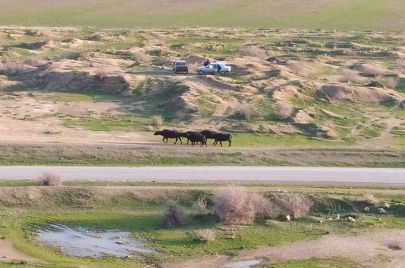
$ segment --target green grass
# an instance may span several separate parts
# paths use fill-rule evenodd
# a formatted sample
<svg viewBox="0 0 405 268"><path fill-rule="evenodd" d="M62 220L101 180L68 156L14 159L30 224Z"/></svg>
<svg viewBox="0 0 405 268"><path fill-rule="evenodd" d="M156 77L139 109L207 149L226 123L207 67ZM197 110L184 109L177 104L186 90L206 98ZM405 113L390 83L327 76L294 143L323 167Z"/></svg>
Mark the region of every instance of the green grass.
<svg viewBox="0 0 405 268"><path fill-rule="evenodd" d="M348 260L336 258L337 259L315 259L301 260L282 262L274 264L258 266L258 267L263 268L316 268L335 267L354 268L358 268L363 267L362 265L354 263L354 262Z"/></svg>
<svg viewBox="0 0 405 268"><path fill-rule="evenodd" d="M147 126L150 124L150 120L148 117L140 116L114 115L108 115L100 118L95 118L69 119L65 119L63 123L65 127L73 128L75 127L82 128L94 131L127 131L136 130L145 131Z"/></svg>
<svg viewBox="0 0 405 268"><path fill-rule="evenodd" d="M39 3L35 1L13 0L1 0L0 4L3 8L0 12L0 24L4 25L53 26L88 26L109 28L120 27L161 27L186 26L199 27L203 26L220 27L304 28L311 29L321 28L349 30L368 30L403 31L405 21L401 15L405 12L405 4L400 0L387 0L383 2L378 0L333 1L325 3L317 3L307 0L299 5L293 3L262 0L256 0L247 2L242 0L197 1L184 2L179 0L168 3L162 2L156 2L146 3L140 0L133 1L125 0L118 3L112 0L103 0L96 2L84 2L77 0Z"/></svg>
<svg viewBox="0 0 405 268"><path fill-rule="evenodd" d="M264 245L275 246L303 240L316 239L328 234L356 234L368 231L386 229L405 229L405 214L403 189L364 189L364 186L352 187L338 186L340 187L323 186L309 187L305 185L286 185L280 186L289 192L302 192L310 195L315 202L310 216L294 222L269 222L258 221L254 224L235 229L235 238L231 238L230 234L219 227L211 216L198 214L193 208L193 203L200 197L206 197L209 210L213 204L211 190L216 189L218 185L204 185L173 184L171 185L143 185L122 187L84 186L48 188L28 187L15 187L12 195L4 202L6 190L2 188L0 195L0 235L12 241L16 249L38 259L37 264L22 264L16 267L80 267L87 265L101 267L136 267L144 262L159 264L167 262L220 254L232 255L237 254L240 250L253 249ZM52 223L59 223L74 227L86 227L96 230L117 230L129 232L137 239L156 249L157 253L151 255L143 260L116 258L97 259L68 257L62 255L58 250L38 244L35 240L36 230ZM388 200L393 204L388 215L364 214L354 223L343 221L326 221L322 224L314 223L313 217L326 219L332 215L355 211L362 207L353 201L361 199L364 192L372 193L380 200ZM168 199L173 199L185 206L190 217L186 225L181 228L169 229L163 228L161 214ZM323 260L313 259L278 263L266 267L324 267L328 265L347 267L362 267L342 259ZM198 228L210 228L216 232L216 240L208 243L196 242L189 233ZM279 191L280 185L254 185L247 185L252 189L268 194ZM28 193L38 193L29 200L19 193ZM0 267L14 267L12 263L6 264L0 262ZM109 191L102 196L100 190Z"/></svg>
<svg viewBox="0 0 405 268"><path fill-rule="evenodd" d="M329 146L331 147L344 145L350 143L317 138L308 137L303 135L295 134L287 134L283 135L271 134L233 134L233 146L250 147L275 146L273 147L294 147L298 146L316 148L318 147Z"/></svg>

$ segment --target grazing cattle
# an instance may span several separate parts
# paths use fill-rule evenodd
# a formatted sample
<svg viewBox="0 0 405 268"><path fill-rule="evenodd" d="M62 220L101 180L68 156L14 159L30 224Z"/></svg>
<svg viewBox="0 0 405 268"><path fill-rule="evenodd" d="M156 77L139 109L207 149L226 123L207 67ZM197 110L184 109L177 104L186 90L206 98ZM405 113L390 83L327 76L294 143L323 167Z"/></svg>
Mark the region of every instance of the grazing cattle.
<svg viewBox="0 0 405 268"><path fill-rule="evenodd" d="M203 130L205 131L201 131L201 135L202 134L206 137L207 141L208 139L212 139L215 140L215 135L219 133L214 131L208 130Z"/></svg>
<svg viewBox="0 0 405 268"><path fill-rule="evenodd" d="M214 138L215 140L214 145L217 145L218 141L220 144L222 148L222 142L224 141L228 141L229 143L229 147L231 146L232 142L232 138L231 134L217 133Z"/></svg>
<svg viewBox="0 0 405 268"><path fill-rule="evenodd" d="M176 144L179 139L182 145L182 141L181 137L182 133L175 130L168 130L166 129L161 131L157 131L153 134L155 135L159 135L163 136L163 142L168 143L168 138L175 139L174 145L175 144Z"/></svg>
<svg viewBox="0 0 405 268"><path fill-rule="evenodd" d="M193 146L199 143L201 143L201 148L204 144L207 148L207 141L205 136L198 132L190 132L187 135L188 140L191 141L192 145Z"/></svg>
<svg viewBox="0 0 405 268"><path fill-rule="evenodd" d="M187 144L189 144L190 140L188 137L188 135L193 134L198 134L199 132L192 131L189 131L181 133L181 137L184 138L188 139L187 140Z"/></svg>

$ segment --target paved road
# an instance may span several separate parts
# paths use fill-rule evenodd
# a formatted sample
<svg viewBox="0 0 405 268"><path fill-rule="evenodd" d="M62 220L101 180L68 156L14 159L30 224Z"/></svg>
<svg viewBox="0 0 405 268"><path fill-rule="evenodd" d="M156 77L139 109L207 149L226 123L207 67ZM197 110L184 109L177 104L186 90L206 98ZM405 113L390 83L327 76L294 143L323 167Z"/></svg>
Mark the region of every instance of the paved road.
<svg viewBox="0 0 405 268"><path fill-rule="evenodd" d="M26 180L35 179L45 172L51 172L59 175L65 180L112 181L160 181L165 182L169 181L173 182L184 181L200 182L219 181L230 182L234 181L277 182L306 182L329 183L362 183L403 184L405 187L405 169L354 168L283 167L138 167L61 167L29 166L5 166L0 168L0 179Z"/></svg>

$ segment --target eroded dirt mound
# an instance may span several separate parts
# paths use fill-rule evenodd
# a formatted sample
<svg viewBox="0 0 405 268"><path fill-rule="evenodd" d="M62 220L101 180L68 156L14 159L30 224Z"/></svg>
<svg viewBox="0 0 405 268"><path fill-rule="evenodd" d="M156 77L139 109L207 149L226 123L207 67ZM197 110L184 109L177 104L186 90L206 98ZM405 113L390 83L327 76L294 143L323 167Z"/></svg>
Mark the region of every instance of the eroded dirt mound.
<svg viewBox="0 0 405 268"><path fill-rule="evenodd" d="M329 84L321 86L318 92L321 96L331 102L336 101L346 101L383 103L394 103L398 101L399 96L393 91L385 89L380 88L352 87L340 85Z"/></svg>
<svg viewBox="0 0 405 268"><path fill-rule="evenodd" d="M88 72L78 71L63 71L59 72L55 71L44 71L39 74L34 76L32 82L34 82L34 86L42 89L59 91L57 90L67 91L90 91L106 93L113 93L118 94L129 89L129 83L122 75L96 74L92 74Z"/></svg>

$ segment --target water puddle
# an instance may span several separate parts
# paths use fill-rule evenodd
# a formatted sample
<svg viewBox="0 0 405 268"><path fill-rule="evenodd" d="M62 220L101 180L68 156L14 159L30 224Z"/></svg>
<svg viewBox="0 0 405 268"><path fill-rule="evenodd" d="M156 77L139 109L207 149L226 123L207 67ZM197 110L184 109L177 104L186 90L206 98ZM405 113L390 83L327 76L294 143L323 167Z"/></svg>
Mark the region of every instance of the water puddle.
<svg viewBox="0 0 405 268"><path fill-rule="evenodd" d="M229 263L224 266L224 268L250 268L260 264L263 262L263 259L255 259L251 260L240 261Z"/></svg>
<svg viewBox="0 0 405 268"><path fill-rule="evenodd" d="M83 257L95 257L97 258L110 256L119 257L126 257L131 256L137 253L150 253L155 252L148 248L142 243L129 237L130 233L126 232L110 231L97 232L89 229L80 227L76 228L72 228L62 225L52 224L49 228L40 230L39 232L38 241L46 245L53 247L58 247L66 256Z"/></svg>

